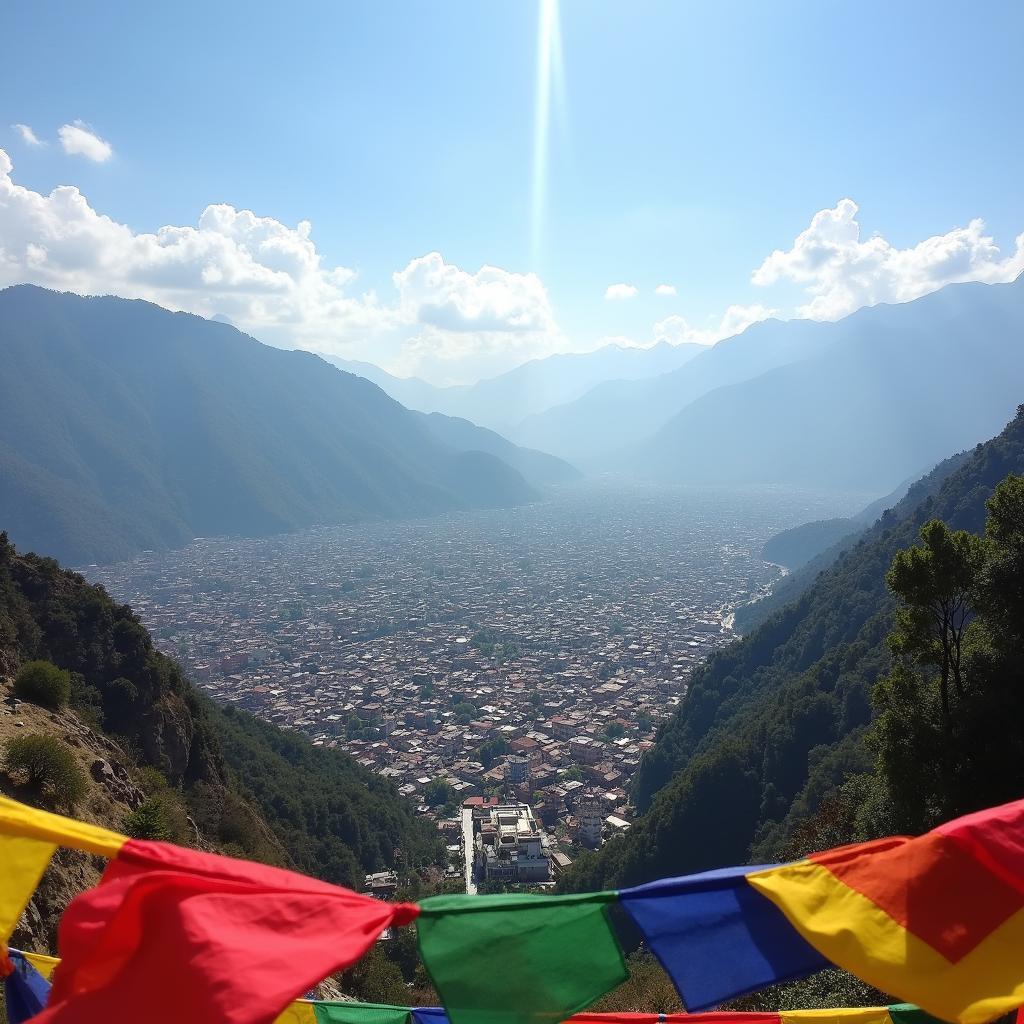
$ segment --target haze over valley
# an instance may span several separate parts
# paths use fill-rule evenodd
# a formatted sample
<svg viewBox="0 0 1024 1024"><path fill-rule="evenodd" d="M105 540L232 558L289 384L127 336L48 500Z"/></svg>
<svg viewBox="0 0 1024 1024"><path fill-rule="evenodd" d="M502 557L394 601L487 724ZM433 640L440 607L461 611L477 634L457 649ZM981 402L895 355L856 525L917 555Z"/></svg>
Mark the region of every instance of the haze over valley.
<svg viewBox="0 0 1024 1024"><path fill-rule="evenodd" d="M1024 60L1024 4L888 4L542 0L445 4L180 2L174 5L7 5L0 18L0 976L0 1023L155 1017L156 1024L573 1024L643 1020L791 1024L790 1011L873 1024L1006 1024L1024 998L1024 657Z"/></svg>

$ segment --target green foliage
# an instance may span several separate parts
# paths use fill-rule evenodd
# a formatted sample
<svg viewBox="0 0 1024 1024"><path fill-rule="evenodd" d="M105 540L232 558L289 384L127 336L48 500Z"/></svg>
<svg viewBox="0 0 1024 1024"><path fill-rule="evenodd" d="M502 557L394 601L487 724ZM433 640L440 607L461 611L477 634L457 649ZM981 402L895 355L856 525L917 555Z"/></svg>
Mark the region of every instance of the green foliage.
<svg viewBox="0 0 1024 1024"><path fill-rule="evenodd" d="M14 680L14 694L20 699L54 710L58 709L68 703L71 695L71 678L68 672L45 660L34 660L22 666Z"/></svg>
<svg viewBox="0 0 1024 1024"><path fill-rule="evenodd" d="M728 1002L722 1009L741 1012L776 1013L788 1010L802 1010L870 1006L884 1006L894 1002L891 997L862 982L854 976L840 969L826 969L803 979L774 985L748 996Z"/></svg>
<svg viewBox="0 0 1024 1024"><path fill-rule="evenodd" d="M475 756L484 767L488 771L499 758L507 752L507 742L504 738L496 737L487 741L475 750Z"/></svg>
<svg viewBox="0 0 1024 1024"><path fill-rule="evenodd" d="M454 789L448 782L439 778L428 783L424 790L424 800L428 806L435 807L451 803L454 799Z"/></svg>
<svg viewBox="0 0 1024 1024"><path fill-rule="evenodd" d="M170 799L166 791L147 799L126 817L124 829L126 834L134 838L165 841L181 841L180 808Z"/></svg>
<svg viewBox="0 0 1024 1024"><path fill-rule="evenodd" d="M472 704L467 701L462 701L455 705L453 709L460 724L469 724L477 714L477 708Z"/></svg>
<svg viewBox="0 0 1024 1024"><path fill-rule="evenodd" d="M223 708L202 701L218 732L235 790L257 809L292 861L301 870L344 886L359 887L364 873L396 865L396 849L401 848L406 866L444 863L443 844L430 824L416 817L410 805L400 798L391 782L365 770L341 750L314 747L303 737L277 728L231 707ZM210 813L215 818L221 813L214 804Z"/></svg>
<svg viewBox="0 0 1024 1024"><path fill-rule="evenodd" d="M147 796L151 796L168 788L168 781L165 775L157 769L148 765L144 765L135 772L135 781L137 785Z"/></svg>
<svg viewBox="0 0 1024 1024"><path fill-rule="evenodd" d="M867 739L877 756L875 769L876 799L862 810L861 820L871 829L871 815L881 813L901 831L922 831L956 815L1018 796L1024 785L1024 744L1018 727L1024 713L1024 697L1019 684L1024 663L1024 619L1021 615L1019 571L1024 569L1024 477L1010 476L996 488L988 503L987 539L950 530L940 520L926 523L921 532L922 544L897 553L886 580L902 602L890 640L896 660L893 672L876 687L875 700L879 713Z"/></svg>
<svg viewBox="0 0 1024 1024"><path fill-rule="evenodd" d="M625 735L625 727L620 723L614 720L608 727L605 732L606 737L612 740L620 738Z"/></svg>
<svg viewBox="0 0 1024 1024"><path fill-rule="evenodd" d="M600 1013L625 1013L632 1012L654 1014L686 1012L672 982L654 956L644 949L627 956L628 979L589 1007L587 1012Z"/></svg>
<svg viewBox="0 0 1024 1024"><path fill-rule="evenodd" d="M70 749L55 737L39 734L31 734L8 740L5 750L6 770L13 775L22 777L24 784L37 794L50 798L55 805L71 810L87 793L87 782Z"/></svg>
<svg viewBox="0 0 1024 1024"><path fill-rule="evenodd" d="M83 721L95 730L102 731L103 725L103 697L98 688L87 683L81 673L70 673L71 685L70 706Z"/></svg>
<svg viewBox="0 0 1024 1024"><path fill-rule="evenodd" d="M386 943L379 943L371 948L365 956L354 966L341 975L341 983L345 991L352 994L361 1002L406 1006L411 1005L411 995L398 965L393 962L382 947Z"/></svg>

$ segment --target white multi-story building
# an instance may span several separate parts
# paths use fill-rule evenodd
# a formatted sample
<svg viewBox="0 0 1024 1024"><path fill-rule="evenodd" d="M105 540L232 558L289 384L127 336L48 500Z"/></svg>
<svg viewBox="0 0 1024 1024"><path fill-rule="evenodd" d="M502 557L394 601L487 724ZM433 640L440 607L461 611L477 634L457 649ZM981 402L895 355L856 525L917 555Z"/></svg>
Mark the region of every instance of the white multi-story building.
<svg viewBox="0 0 1024 1024"><path fill-rule="evenodd" d="M588 789L578 797L575 811L579 826L579 840L585 846L592 848L597 848L601 845L605 810L600 794Z"/></svg>
<svg viewBox="0 0 1024 1024"><path fill-rule="evenodd" d="M474 867L479 880L495 880L519 883L536 883L547 882L552 878L551 859L546 837L539 827L529 805L516 803L489 807L480 818L474 817Z"/></svg>

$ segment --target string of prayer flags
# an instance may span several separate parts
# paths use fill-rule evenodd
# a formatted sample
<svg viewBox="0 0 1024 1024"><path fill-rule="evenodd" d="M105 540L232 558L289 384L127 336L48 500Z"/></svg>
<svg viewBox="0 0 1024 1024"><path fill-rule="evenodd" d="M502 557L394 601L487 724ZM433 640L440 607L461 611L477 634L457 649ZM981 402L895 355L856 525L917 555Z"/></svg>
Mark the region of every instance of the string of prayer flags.
<svg viewBox="0 0 1024 1024"><path fill-rule="evenodd" d="M1024 1004L1024 800L957 819L917 838L896 838L837 848L797 862L747 875L750 885L778 906L795 929L824 956L880 990L893 992L940 1018L962 1024L981 1024Z"/></svg>
<svg viewBox="0 0 1024 1024"><path fill-rule="evenodd" d="M151 1024L463 1024L560 1024L627 978L622 952L609 922L609 907L618 901L663 964L691 1012L836 963L877 988L914 1003L881 1009L876 1021L855 1010L835 1011L825 1024L923 1024L928 1015L958 1024L983 1024L1024 1006L1024 801L965 816L917 838L898 837L830 850L791 864L712 871L612 892L572 895L440 896L415 905L382 902L284 870L123 836L0 798L0 951L57 846L67 846L109 858L101 884L72 901L59 927L62 963L30 953L11 957L7 985L38 1001L51 971L55 982L36 1024L77 1024L124 1019L128 1007L145 1006ZM417 919L420 953L446 1009L294 1001L327 975L352 965L386 929ZM745 1024L818 1024L784 1013ZM711 1014L704 1024L728 1024L725 1017Z"/></svg>
<svg viewBox="0 0 1024 1024"><path fill-rule="evenodd" d="M145 1006L147 1024L271 1024L290 1003L328 975L357 962L386 927L409 923L418 913L415 905L386 903L284 870L155 842L130 840L123 845L96 888L77 896L63 916L58 934L61 957L47 1009L36 1019L36 1024L92 1024L97 1021L121 1019L125 1006Z"/></svg>
<svg viewBox="0 0 1024 1024"><path fill-rule="evenodd" d="M907 1003L883 1007L870 1007L807 1009L774 1013L725 1011L691 1014L685 1013L659 1014L630 1012L608 1013L578 1013L569 1018L564 1024L942 1024L919 1008ZM294 1005L308 1008L309 1017L295 1018L296 1024L451 1024L443 1007L413 1008L344 1002L311 1002ZM1008 1020L1004 1024L1016 1024Z"/></svg>
<svg viewBox="0 0 1024 1024"><path fill-rule="evenodd" d="M617 899L614 891L589 894L549 896L539 895L439 896L423 900L417 930L421 957L453 1024L558 1024L626 979L628 971L607 915L608 905Z"/></svg>
<svg viewBox="0 0 1024 1024"><path fill-rule="evenodd" d="M672 980L688 1009L698 1011L772 984L808 975L829 965L829 961L794 930L779 909L747 883L751 868L730 868L656 882L620 891L619 900Z"/></svg>

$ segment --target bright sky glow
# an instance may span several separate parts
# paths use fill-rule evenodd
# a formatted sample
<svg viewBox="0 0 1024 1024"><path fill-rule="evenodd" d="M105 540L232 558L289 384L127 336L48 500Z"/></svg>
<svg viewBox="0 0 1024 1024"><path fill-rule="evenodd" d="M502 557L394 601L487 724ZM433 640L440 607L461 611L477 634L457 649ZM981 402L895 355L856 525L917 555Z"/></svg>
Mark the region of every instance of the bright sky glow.
<svg viewBox="0 0 1024 1024"><path fill-rule="evenodd" d="M113 9L67 4L56 20L37 4L7 5L0 24L0 285L28 280L68 289L138 295L205 314L221 313L271 343L321 349L440 381L471 380L554 351L591 349L611 338L642 346L661 340L710 343L767 315L835 318L868 303L906 300L956 280L1007 280L1024 266L1024 144L1017 99L1024 91L1024 5L867 1L856 9L804 0L778 6L746 0L700 5L661 0L598 6L587 0L419 5L389 0L182 3L135 6L130 19Z"/></svg>

